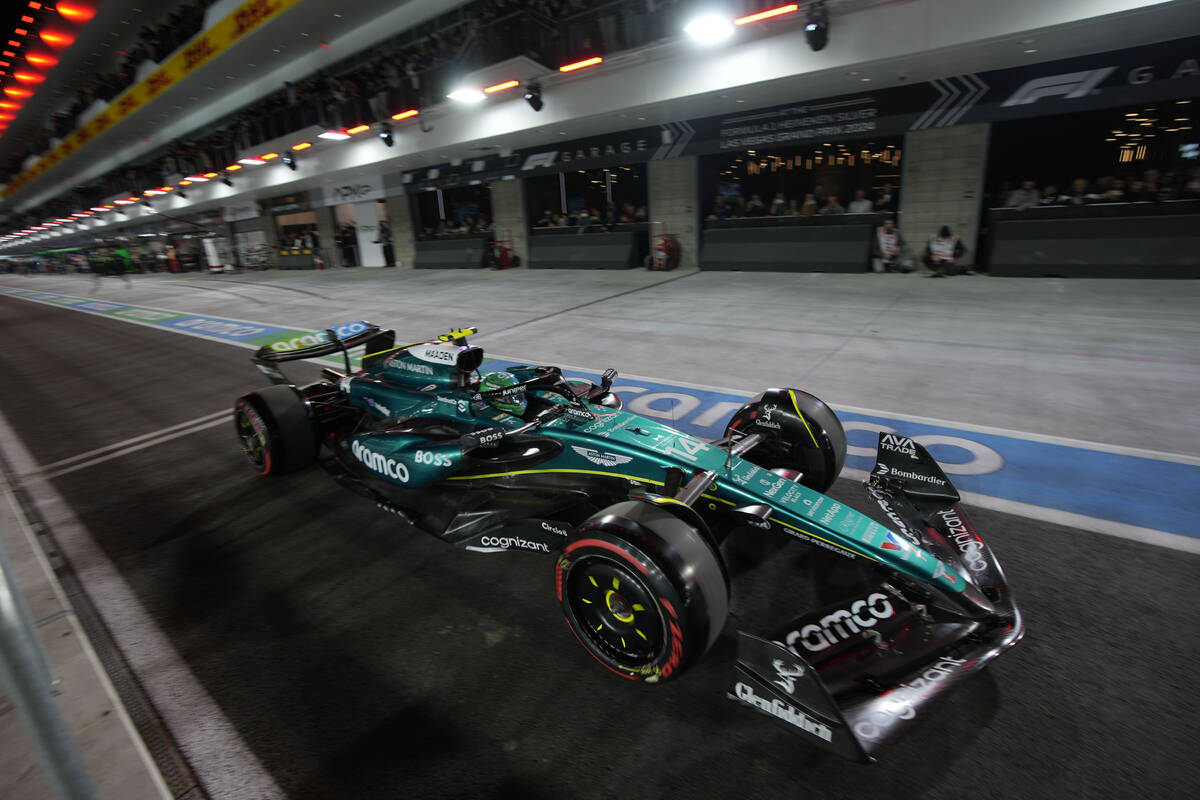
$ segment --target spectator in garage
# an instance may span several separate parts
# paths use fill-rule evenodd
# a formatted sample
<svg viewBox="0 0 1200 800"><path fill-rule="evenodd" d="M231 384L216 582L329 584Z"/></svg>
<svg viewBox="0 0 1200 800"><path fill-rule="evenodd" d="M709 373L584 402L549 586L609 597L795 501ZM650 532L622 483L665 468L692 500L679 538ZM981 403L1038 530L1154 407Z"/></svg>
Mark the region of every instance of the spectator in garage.
<svg viewBox="0 0 1200 800"><path fill-rule="evenodd" d="M799 208L798 215L802 217L810 217L816 214L819 209L819 204L814 193L806 193L803 204Z"/></svg>
<svg viewBox="0 0 1200 800"><path fill-rule="evenodd" d="M543 211L543 215L539 218L535 224L535 227L551 227L555 225L555 219L553 213L548 209Z"/></svg>
<svg viewBox="0 0 1200 800"><path fill-rule="evenodd" d="M639 206L635 209L634 216L635 222L646 222L648 217L647 214L647 210L645 206Z"/></svg>
<svg viewBox="0 0 1200 800"><path fill-rule="evenodd" d="M877 227L873 245L873 251L875 271L894 272L898 271L907 273L912 270L902 266L901 259L904 242L896 226L895 219L889 216L884 220L883 224Z"/></svg>
<svg viewBox="0 0 1200 800"><path fill-rule="evenodd" d="M1077 178L1073 180L1070 192L1060 199L1061 203L1070 206L1079 206L1089 204L1098 199L1096 195L1089 191L1088 182L1086 178Z"/></svg>
<svg viewBox="0 0 1200 800"><path fill-rule="evenodd" d="M385 263L384 267L394 267L395 263L394 250L392 236L389 225L386 221L380 221L378 229L378 234L377 239L373 241L382 245L383 258Z"/></svg>
<svg viewBox="0 0 1200 800"><path fill-rule="evenodd" d="M825 215L843 214L847 211L838 201L837 195L830 194L825 205L819 210L818 214Z"/></svg>
<svg viewBox="0 0 1200 800"><path fill-rule="evenodd" d="M1050 206L1061 205L1060 199L1056 185L1047 185L1044 190L1038 204L1040 206Z"/></svg>
<svg viewBox="0 0 1200 800"><path fill-rule="evenodd" d="M752 194L750 199L745 205L743 215L747 217L760 217L766 215L766 208L758 194Z"/></svg>
<svg viewBox="0 0 1200 800"><path fill-rule="evenodd" d="M828 200L828 193L823 185L819 184L815 185L812 193L818 205L818 210L824 207Z"/></svg>
<svg viewBox="0 0 1200 800"><path fill-rule="evenodd" d="M893 185L889 182L885 182L881 188L874 204L874 210L879 213L896 213L898 210L898 197L894 190Z"/></svg>
<svg viewBox="0 0 1200 800"><path fill-rule="evenodd" d="M855 191L855 196L848 206L848 213L871 213L874 207L872 201L866 197L866 192L861 189Z"/></svg>
<svg viewBox="0 0 1200 800"><path fill-rule="evenodd" d="M788 214L788 205L783 192L777 192L771 204L769 211L770 216L784 216Z"/></svg>
<svg viewBox="0 0 1200 800"><path fill-rule="evenodd" d="M1030 206L1036 206L1040 200L1040 196L1036 188L1034 180L1023 180L1021 187L1012 191L1007 199L1006 206L1012 208L1019 210L1023 210Z"/></svg>
<svg viewBox="0 0 1200 800"><path fill-rule="evenodd" d="M708 217L709 220L725 220L730 218L733 214L733 209L726 201L724 195L719 194L715 198L713 207Z"/></svg>
<svg viewBox="0 0 1200 800"><path fill-rule="evenodd" d="M1124 179L1115 178L1103 192L1100 197L1100 202L1124 202L1126 199L1126 188Z"/></svg>
<svg viewBox="0 0 1200 800"><path fill-rule="evenodd" d="M942 277L961 274L975 274L973 270L963 270L959 265L958 261L964 253L965 248L958 236L954 234L948 226L943 226L938 232L930 237L927 243L923 257L923 261L933 272L932 277Z"/></svg>

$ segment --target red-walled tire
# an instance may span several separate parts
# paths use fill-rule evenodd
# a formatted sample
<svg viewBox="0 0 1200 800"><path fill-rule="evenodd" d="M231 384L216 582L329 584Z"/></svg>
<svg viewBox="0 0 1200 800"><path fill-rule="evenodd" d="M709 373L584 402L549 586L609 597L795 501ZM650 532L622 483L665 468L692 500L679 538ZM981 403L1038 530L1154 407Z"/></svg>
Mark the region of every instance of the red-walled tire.
<svg viewBox="0 0 1200 800"><path fill-rule="evenodd" d="M627 679L657 682L677 678L717 640L728 614L728 583L718 556L700 531L664 509L643 501L624 501L609 507L583 523L569 539L555 567L556 591L569 627L586 650L609 670Z"/></svg>
<svg viewBox="0 0 1200 800"><path fill-rule="evenodd" d="M301 394L292 386L277 385L240 397L234 405L234 427L244 453L255 471L264 476L276 476L299 470L312 464L316 461L318 442L316 432Z"/></svg>

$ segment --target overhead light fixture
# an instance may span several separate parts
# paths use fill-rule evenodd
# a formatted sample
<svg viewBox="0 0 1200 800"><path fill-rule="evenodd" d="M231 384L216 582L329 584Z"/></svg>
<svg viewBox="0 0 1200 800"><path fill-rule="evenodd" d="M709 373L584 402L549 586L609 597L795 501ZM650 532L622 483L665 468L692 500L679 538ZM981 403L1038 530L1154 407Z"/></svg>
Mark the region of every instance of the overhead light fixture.
<svg viewBox="0 0 1200 800"><path fill-rule="evenodd" d="M393 131L389 123L384 122L378 134L379 137L387 147L391 148L394 144Z"/></svg>
<svg viewBox="0 0 1200 800"><path fill-rule="evenodd" d="M96 10L78 3L72 3L56 2L55 9L59 14L77 24L88 22L95 16Z"/></svg>
<svg viewBox="0 0 1200 800"><path fill-rule="evenodd" d="M210 178L208 176L201 174L189 175L186 180L191 183L207 182ZM216 173L211 173L212 177L216 177ZM183 180L179 182L183 185Z"/></svg>
<svg viewBox="0 0 1200 800"><path fill-rule="evenodd" d="M714 44L726 40L733 34L734 28L728 19L718 14L706 14L692 20L684 27L684 31L695 40L702 44Z"/></svg>
<svg viewBox="0 0 1200 800"><path fill-rule="evenodd" d="M370 128L370 124L360 124L350 128L346 130L346 134L352 135L368 131Z"/></svg>
<svg viewBox="0 0 1200 800"><path fill-rule="evenodd" d="M275 152L264 154L257 157L263 161L263 162L273 160L280 157L280 154Z"/></svg>
<svg viewBox="0 0 1200 800"><path fill-rule="evenodd" d="M805 29L806 40L813 51L820 51L827 45L829 33L829 16L823 0L815 0L808 8Z"/></svg>
<svg viewBox="0 0 1200 800"><path fill-rule="evenodd" d="M486 94L492 94L514 88L520 85L519 81L515 80L510 80L492 85L484 88L483 91Z"/></svg>
<svg viewBox="0 0 1200 800"><path fill-rule="evenodd" d="M143 194L147 196L155 196L163 194L164 192L154 189L147 189Z"/></svg>
<svg viewBox="0 0 1200 800"><path fill-rule="evenodd" d="M559 67L559 71L564 73L601 64L604 60L600 57L594 57L564 65Z"/></svg>
<svg viewBox="0 0 1200 800"><path fill-rule="evenodd" d="M246 157L238 159L238 163L240 164L249 166L254 165L261 165L265 163L261 158L249 157Z"/></svg>
<svg viewBox="0 0 1200 800"><path fill-rule="evenodd" d="M74 35L65 31L50 29L40 31L39 37L49 46L59 49L65 49L74 43L75 39Z"/></svg>
<svg viewBox="0 0 1200 800"><path fill-rule="evenodd" d="M38 51L27 51L25 54L25 60L36 67L45 68L52 67L58 65L58 57L48 51L36 50Z"/></svg>
<svg viewBox="0 0 1200 800"><path fill-rule="evenodd" d="M39 84L45 81L45 76L43 75L22 70L13 71L13 77L22 83L31 84Z"/></svg>
<svg viewBox="0 0 1200 800"><path fill-rule="evenodd" d="M416 109L409 109L392 115L392 119L397 121L417 116L420 112Z"/></svg>
<svg viewBox="0 0 1200 800"><path fill-rule="evenodd" d="M524 98L534 111L538 112L542 109L544 105L542 97L542 88L540 84L536 82L531 82L526 87L524 93Z"/></svg>
<svg viewBox="0 0 1200 800"><path fill-rule="evenodd" d="M485 99L485 95L479 89L467 87L462 87L447 94L447 98L460 102L471 104L480 102Z"/></svg>
<svg viewBox="0 0 1200 800"><path fill-rule="evenodd" d="M350 135L344 131L334 130L327 130L317 135L320 138L337 141L349 139Z"/></svg>
<svg viewBox="0 0 1200 800"><path fill-rule="evenodd" d="M182 187L192 185L194 182L186 179L182 179L177 184Z"/></svg>
<svg viewBox="0 0 1200 800"><path fill-rule="evenodd" d="M281 159L283 164L293 171L297 169L296 160L292 151L288 150L282 154Z"/></svg>
<svg viewBox="0 0 1200 800"><path fill-rule="evenodd" d="M301 151L312 147L312 143L306 141L293 145L291 149L294 151Z"/></svg>

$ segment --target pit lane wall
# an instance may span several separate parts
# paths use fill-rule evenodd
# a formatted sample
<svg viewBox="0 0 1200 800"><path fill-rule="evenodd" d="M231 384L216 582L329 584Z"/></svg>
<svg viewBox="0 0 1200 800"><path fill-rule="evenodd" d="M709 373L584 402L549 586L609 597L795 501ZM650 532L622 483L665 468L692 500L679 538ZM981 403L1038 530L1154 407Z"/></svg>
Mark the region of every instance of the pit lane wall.
<svg viewBox="0 0 1200 800"><path fill-rule="evenodd" d="M873 468L878 432L898 433L925 446L964 495L964 502L1200 553L1200 530L1194 521L1200 517L1200 459L981 428L861 409L835 406L848 436L847 477L863 477ZM301 347L308 330L0 286L0 294L255 349L279 340L296 340ZM713 439L723 435L725 422L752 394L668 383L623 375L614 386L630 411L663 421L697 437ZM480 369L499 370L520 363L492 357ZM600 372L566 367L567 376L598 380Z"/></svg>

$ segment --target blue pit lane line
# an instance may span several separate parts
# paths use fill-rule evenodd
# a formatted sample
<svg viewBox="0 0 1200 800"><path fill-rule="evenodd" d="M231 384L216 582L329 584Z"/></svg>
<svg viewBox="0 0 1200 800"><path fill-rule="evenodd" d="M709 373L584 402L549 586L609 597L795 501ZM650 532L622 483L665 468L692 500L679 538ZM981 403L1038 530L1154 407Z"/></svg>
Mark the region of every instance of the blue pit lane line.
<svg viewBox="0 0 1200 800"><path fill-rule="evenodd" d="M957 488L966 493L1155 532L1174 534L1193 540L1184 549L1200 552L1194 545L1200 542L1200 459L1164 454L1162 459L1097 444L1092 447L1046 441L1049 437L1022 438L1021 434L980 431L874 413L837 408L848 437L847 468L864 472L872 470L878 430L898 433L922 443L941 464ZM619 378L615 386L630 410L669 423L692 435L710 439L722 436L725 421L751 395L637 379ZM0 287L0 293L28 300L246 346L298 329L160 309L164 318L156 321L145 306L127 306L56 294ZM563 371L570 376L597 380L599 373L572 367ZM484 364L493 370L520 363L491 357ZM1065 519L1065 523L1087 528L1085 521ZM1145 541L1145 536L1116 533ZM127 310L139 311L136 316L122 313Z"/></svg>

